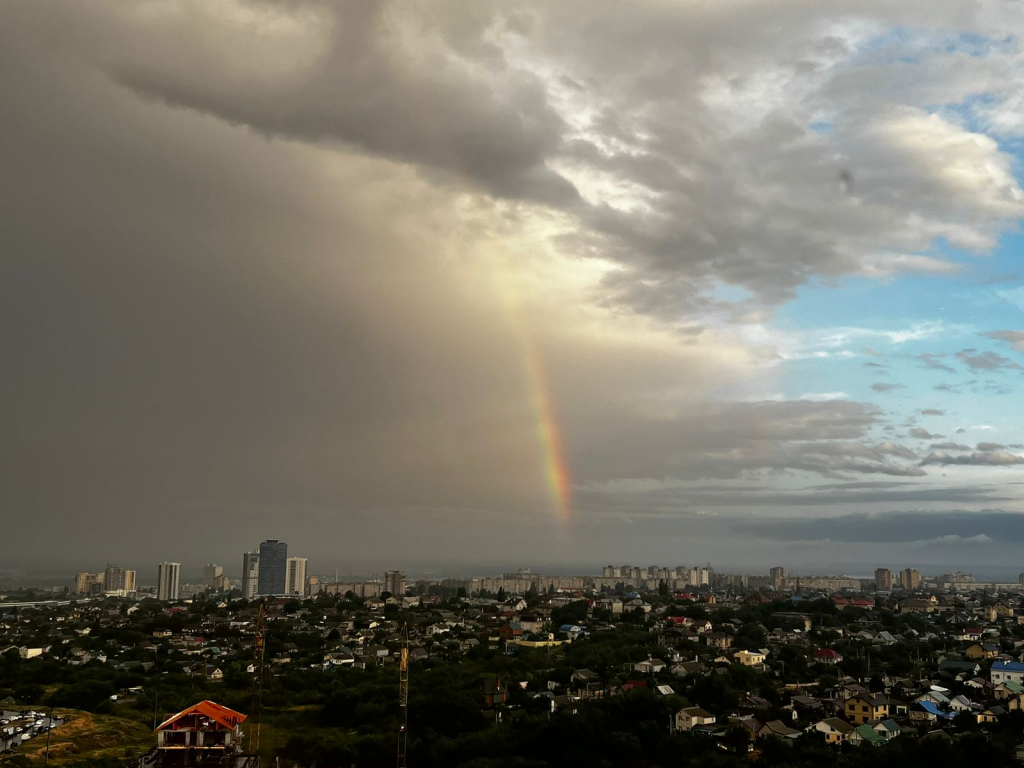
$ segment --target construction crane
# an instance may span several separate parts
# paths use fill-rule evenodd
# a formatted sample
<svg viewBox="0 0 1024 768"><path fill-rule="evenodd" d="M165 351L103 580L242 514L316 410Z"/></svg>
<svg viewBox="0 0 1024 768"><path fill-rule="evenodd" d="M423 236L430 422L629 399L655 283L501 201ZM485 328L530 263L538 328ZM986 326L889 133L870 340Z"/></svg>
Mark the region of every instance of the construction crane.
<svg viewBox="0 0 1024 768"><path fill-rule="evenodd" d="M403 632L403 638L400 656L399 673L399 726L397 756L397 768L406 768L408 719L409 666L408 627L406 623Z"/></svg>
<svg viewBox="0 0 1024 768"><path fill-rule="evenodd" d="M258 756L260 743L260 726L262 707L263 679L265 646L265 608L262 600L259 604L255 628L253 647L253 666L252 699L249 733L249 753Z"/></svg>

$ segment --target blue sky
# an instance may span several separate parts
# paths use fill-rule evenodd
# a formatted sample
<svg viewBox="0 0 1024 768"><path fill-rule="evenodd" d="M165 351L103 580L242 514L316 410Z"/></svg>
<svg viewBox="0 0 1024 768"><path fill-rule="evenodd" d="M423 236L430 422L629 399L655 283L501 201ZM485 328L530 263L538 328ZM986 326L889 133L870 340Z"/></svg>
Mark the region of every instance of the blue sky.
<svg viewBox="0 0 1024 768"><path fill-rule="evenodd" d="M966 349L994 353L1024 367L1024 356L1012 350L1007 344L983 337L981 333L1021 327L1024 322L1024 284L1019 273L1024 236L1008 233L992 253L978 256L946 252L944 256L963 265L954 275L901 275L888 279L848 278L833 286L809 285L800 288L798 298L782 306L776 314L777 327L785 332L816 335L827 329L849 329L850 342L827 350L833 356L822 359L809 357L787 363L783 384L786 397L798 398L811 393L845 393L852 399L873 401L886 410L896 424L910 418L960 443L992 442L1015 443L1024 439L1024 414L1015 406L1024 383L1024 369L973 370L955 356ZM948 366L952 371L924 365L921 354L934 355L933 365ZM873 391L872 385L896 385L900 388L885 392ZM922 409L942 410L943 416L921 417ZM903 332L912 338L904 341L889 335ZM952 385L953 389L937 390L940 385ZM961 427L969 431L955 435Z"/></svg>

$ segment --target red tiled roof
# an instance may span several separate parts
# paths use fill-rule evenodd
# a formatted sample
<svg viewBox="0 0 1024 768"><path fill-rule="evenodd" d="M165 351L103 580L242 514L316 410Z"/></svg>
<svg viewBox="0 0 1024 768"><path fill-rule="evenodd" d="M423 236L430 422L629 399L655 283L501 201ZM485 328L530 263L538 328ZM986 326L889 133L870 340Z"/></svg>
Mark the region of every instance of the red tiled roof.
<svg viewBox="0 0 1024 768"><path fill-rule="evenodd" d="M157 731L165 730L178 720L189 715L199 714L207 717L228 729L233 729L247 718L244 715L207 699L168 718L157 727Z"/></svg>

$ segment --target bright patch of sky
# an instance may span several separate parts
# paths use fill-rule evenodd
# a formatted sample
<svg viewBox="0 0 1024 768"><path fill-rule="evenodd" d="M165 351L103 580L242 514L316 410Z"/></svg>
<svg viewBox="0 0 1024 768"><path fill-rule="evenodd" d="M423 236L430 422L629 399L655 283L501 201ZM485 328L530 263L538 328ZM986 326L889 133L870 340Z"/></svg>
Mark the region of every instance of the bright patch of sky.
<svg viewBox="0 0 1024 768"><path fill-rule="evenodd" d="M789 337L804 339L805 347L785 363L779 385L787 397L804 398L823 392L846 392L850 398L877 403L888 415L898 434L906 434L910 422L926 425L930 434L942 434L935 442L951 441L972 446L978 441L1024 443L1024 419L1013 406L1024 387L1024 355L982 333L1024 327L1024 280L1020 258L1024 250L1024 236L1006 236L992 256L977 258L942 252L941 256L965 265L957 275L908 274L888 281L854 278L836 286L813 285L802 288L797 299L777 310L775 327ZM921 415L922 410L942 411L942 415Z"/></svg>

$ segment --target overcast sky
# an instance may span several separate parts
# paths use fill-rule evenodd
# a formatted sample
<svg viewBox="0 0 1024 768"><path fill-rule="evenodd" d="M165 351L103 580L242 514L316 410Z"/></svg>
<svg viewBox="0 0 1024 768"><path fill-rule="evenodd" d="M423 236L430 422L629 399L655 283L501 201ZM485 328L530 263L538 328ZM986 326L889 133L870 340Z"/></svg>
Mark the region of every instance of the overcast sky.
<svg viewBox="0 0 1024 768"><path fill-rule="evenodd" d="M267 537L284 539L318 571L414 566L476 570L561 563L716 564L722 570L792 563L1018 563L1024 523L1024 291L1019 224L1024 214L1024 52L1017 3L740 1L351 3L290 0L7 2L0 4L0 403L0 567L152 567L162 559L240 569L241 552Z"/></svg>

